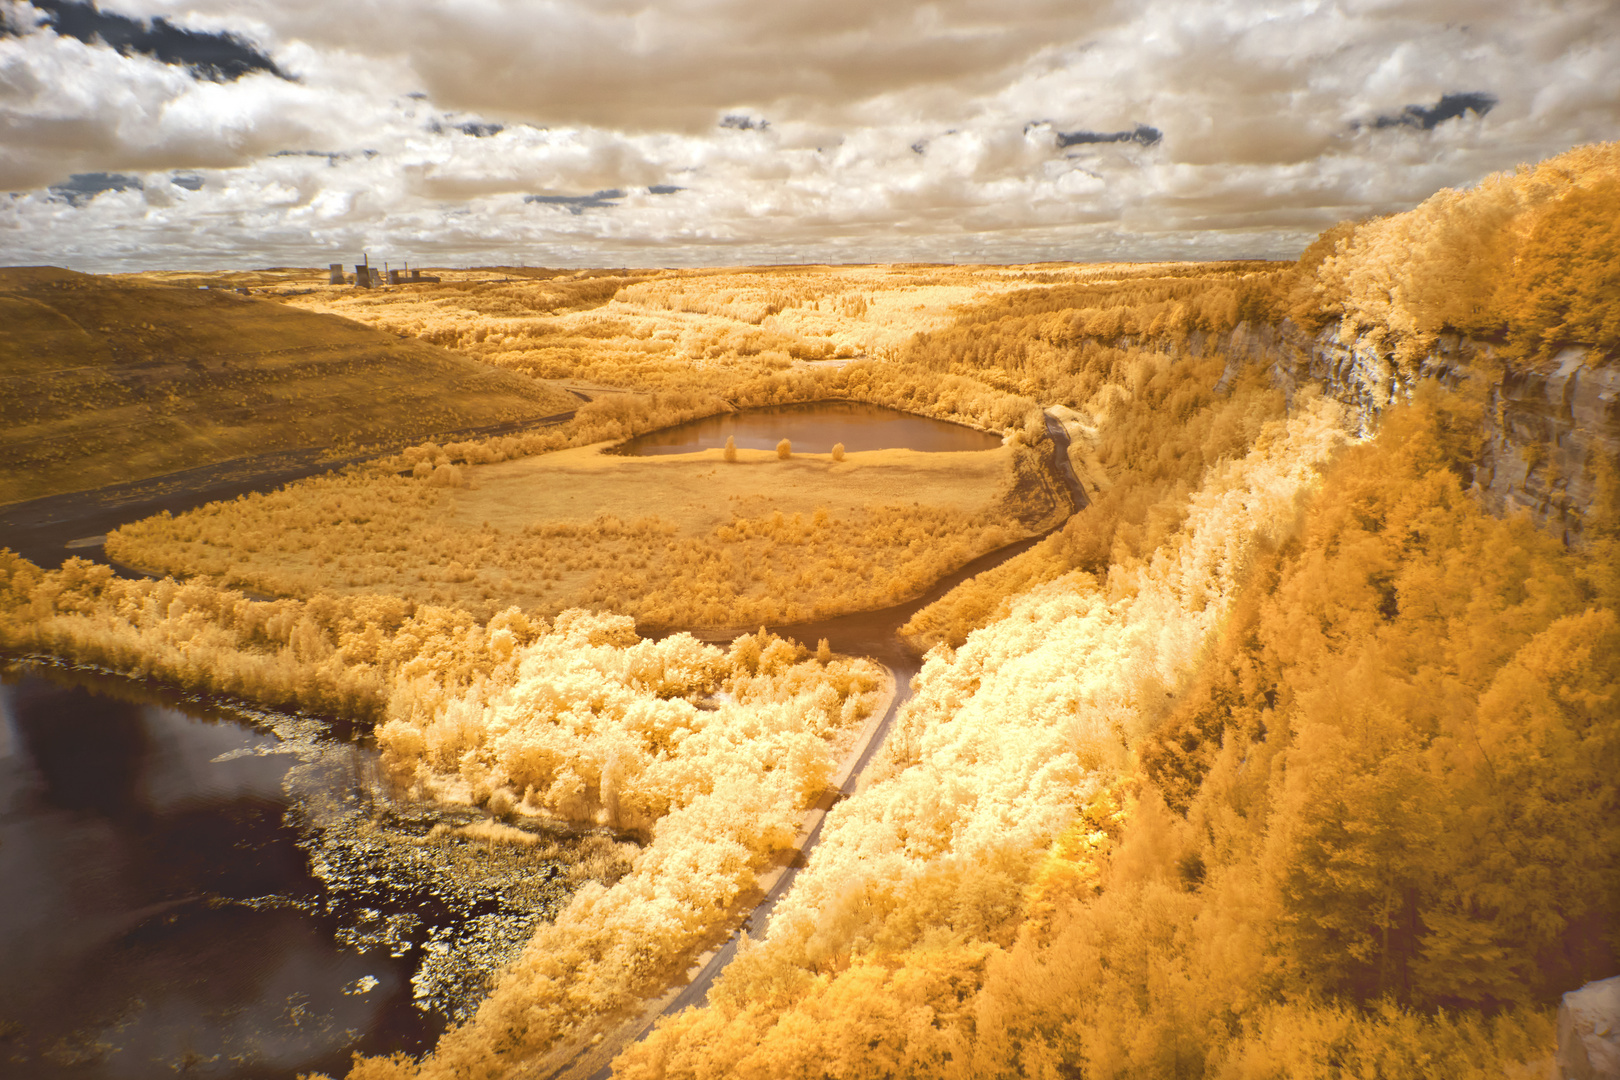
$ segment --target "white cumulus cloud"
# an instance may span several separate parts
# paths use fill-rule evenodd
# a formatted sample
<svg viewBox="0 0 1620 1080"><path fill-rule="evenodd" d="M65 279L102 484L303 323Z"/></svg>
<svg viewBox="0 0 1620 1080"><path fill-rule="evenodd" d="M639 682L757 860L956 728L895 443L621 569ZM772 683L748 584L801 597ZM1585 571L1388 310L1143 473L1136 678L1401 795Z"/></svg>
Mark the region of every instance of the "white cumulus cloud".
<svg viewBox="0 0 1620 1080"><path fill-rule="evenodd" d="M42 8L0 0L0 199L0 260L104 269L327 263L361 250L419 262L592 264L1290 256L1335 220L1402 209L1443 187L1615 134L1620 125L1620 23L1609 0L1440 0L1412 3L1215 0L948 0L875 4L867 0L389 0L103 0L98 11L205 35L229 35L276 67L223 78L162 55L59 34Z"/></svg>

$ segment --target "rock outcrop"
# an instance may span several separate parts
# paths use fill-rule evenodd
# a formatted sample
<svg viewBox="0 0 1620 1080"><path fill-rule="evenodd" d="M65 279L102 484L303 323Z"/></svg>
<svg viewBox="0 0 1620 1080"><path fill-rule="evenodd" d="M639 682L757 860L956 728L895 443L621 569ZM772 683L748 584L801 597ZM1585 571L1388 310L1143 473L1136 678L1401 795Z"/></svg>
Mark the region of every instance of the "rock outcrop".
<svg viewBox="0 0 1620 1080"><path fill-rule="evenodd" d="M1557 1016L1557 1064L1559 1080L1620 1080L1620 976L1587 983L1578 990L1564 994Z"/></svg>
<svg viewBox="0 0 1620 1080"><path fill-rule="evenodd" d="M1286 323L1282 327L1241 325L1217 338L1190 339L1192 350L1220 349L1231 359L1223 384L1245 363L1269 364L1273 379L1290 395L1306 384L1317 383L1330 395L1350 406L1363 433L1372 431L1382 410L1410 396L1419 380L1432 377L1454 386L1470 371L1491 374L1485 417L1485 447L1473 477L1476 489L1494 514L1528 511L1538 522L1562 531L1566 543L1578 543L1589 511L1599 497L1605 464L1620 465L1620 363L1601 363L1584 349L1566 348L1550 364L1531 369L1501 364L1489 347L1455 335L1442 337L1415 368L1400 365L1364 338L1348 345L1340 341L1337 323L1312 336Z"/></svg>

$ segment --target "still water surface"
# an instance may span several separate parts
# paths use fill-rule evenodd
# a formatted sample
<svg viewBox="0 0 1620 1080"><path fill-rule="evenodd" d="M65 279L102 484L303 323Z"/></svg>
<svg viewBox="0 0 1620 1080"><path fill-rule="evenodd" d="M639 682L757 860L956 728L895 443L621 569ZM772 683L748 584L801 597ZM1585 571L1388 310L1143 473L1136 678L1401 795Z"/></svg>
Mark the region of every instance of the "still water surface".
<svg viewBox="0 0 1620 1080"><path fill-rule="evenodd" d="M94 674L14 665L0 672L0 1052L7 1058L0 1072L17 1077L286 1076L310 1068L343 1069L351 1049L425 1048L443 1027L442 1021L413 1006L410 959L338 944L341 924L287 814L287 773L298 764L280 739L216 708L176 701L136 683ZM370 754L361 746L331 740L322 753L351 774Z"/></svg>
<svg viewBox="0 0 1620 1080"><path fill-rule="evenodd" d="M1002 437L960 425L857 402L828 401L749 410L708 417L641 435L624 443L613 452L634 456L677 454L724 447L729 436L739 448L774 450L781 439L788 438L796 452L828 453L834 444L842 442L848 452L903 448L925 452L978 451L1001 447Z"/></svg>

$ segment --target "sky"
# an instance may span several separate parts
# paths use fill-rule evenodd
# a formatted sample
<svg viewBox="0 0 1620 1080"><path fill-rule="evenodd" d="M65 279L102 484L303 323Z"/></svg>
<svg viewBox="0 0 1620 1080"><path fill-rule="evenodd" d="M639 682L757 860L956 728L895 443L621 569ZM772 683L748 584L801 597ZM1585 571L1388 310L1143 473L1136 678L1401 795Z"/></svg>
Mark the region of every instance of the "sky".
<svg viewBox="0 0 1620 1080"><path fill-rule="evenodd" d="M820 262L997 262L1292 258L1320 231L1342 220L1406 210L1434 192L1589 142L1620 138L1620 0L1354 0L1278 3L1261 0L446 0L0 0L0 265L53 264L91 272L320 265L369 259L394 265L688 266Z"/></svg>

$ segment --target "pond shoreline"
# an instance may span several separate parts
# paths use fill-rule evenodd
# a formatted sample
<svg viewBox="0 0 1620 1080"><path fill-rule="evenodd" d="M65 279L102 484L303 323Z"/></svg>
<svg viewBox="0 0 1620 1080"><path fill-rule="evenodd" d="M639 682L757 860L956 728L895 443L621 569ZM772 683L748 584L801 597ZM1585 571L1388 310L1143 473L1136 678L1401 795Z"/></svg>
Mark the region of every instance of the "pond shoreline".
<svg viewBox="0 0 1620 1080"><path fill-rule="evenodd" d="M899 448L928 452L992 449L1005 443L1005 435L963 422L932 417L857 398L824 398L808 401L739 408L690 419L623 439L604 452L617 456L664 456L724 447L720 434L739 436L738 447L773 451L783 437L793 444L794 452L828 453L835 443L843 443L848 453ZM806 439L806 428L820 429ZM836 433L824 434L830 426Z"/></svg>
<svg viewBox="0 0 1620 1080"><path fill-rule="evenodd" d="M351 1052L425 1054L487 994L489 976L527 943L535 923L555 917L582 881L583 858L625 839L611 830L562 819L538 818L512 823L534 840L496 845L472 828L487 819L484 809L412 800L386 779L367 726L333 716L271 708L50 655L0 662L0 733L10 751L0 758L0 856L10 872L0 938L16 981L0 999L13 1064L43 1078L103 1074L98 1063L142 1059L211 1077L344 1071ZM22 896L57 897L46 912ZM87 876L99 886L86 891L74 884Z"/></svg>

